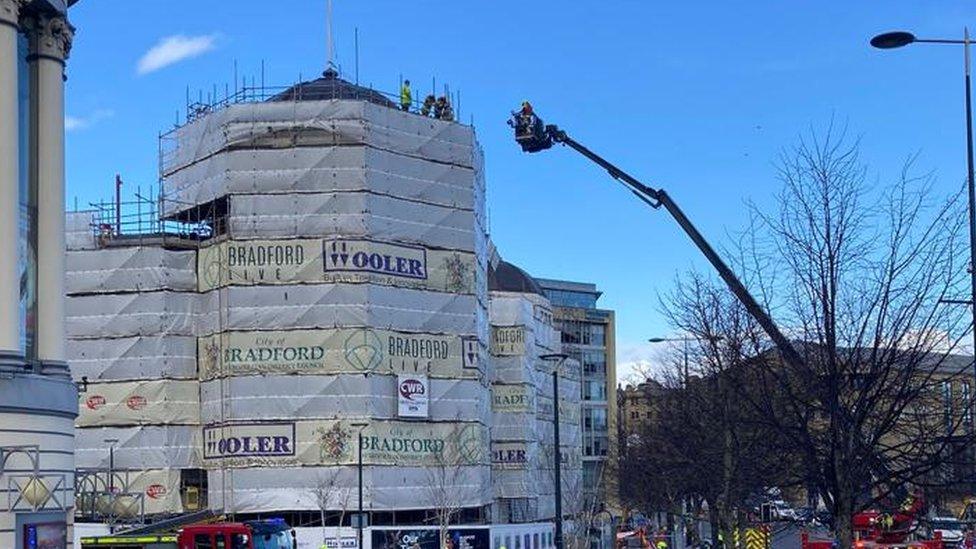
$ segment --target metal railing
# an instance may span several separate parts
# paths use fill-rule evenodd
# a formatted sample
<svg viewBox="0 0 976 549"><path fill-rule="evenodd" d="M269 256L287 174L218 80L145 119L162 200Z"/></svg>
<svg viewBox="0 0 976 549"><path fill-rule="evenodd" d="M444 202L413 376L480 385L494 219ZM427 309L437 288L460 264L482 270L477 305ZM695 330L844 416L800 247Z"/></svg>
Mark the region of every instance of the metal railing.
<svg viewBox="0 0 976 549"><path fill-rule="evenodd" d="M153 187L149 187L149 195L143 195L141 188L137 187L134 199L124 201L120 200L112 202L101 201L89 204L92 215L91 229L97 243L102 247L122 242L129 244L152 240L157 242L161 239L188 245L214 237L214 216L203 210L212 209L212 205L199 206L201 215L193 221L168 220L162 217L165 198L161 195L154 195Z"/></svg>
<svg viewBox="0 0 976 549"><path fill-rule="evenodd" d="M184 111L184 117L182 123L178 118L172 129L160 133L159 162L161 174L175 147L175 133L181 128L204 116L217 112L232 105L265 102L294 87L288 86L255 84L244 84L231 90L226 87L222 97L216 88L204 97L201 91L196 100L191 100L188 91ZM461 91L451 92L446 86L441 93L436 93L436 82L433 82L429 94L419 89L412 90L412 98L409 111L420 116L434 117L432 111L426 115L421 114L424 109L424 99L428 94L437 97L445 97L450 108L451 117L444 120L455 121L461 120ZM371 85L361 86L357 83L351 83L352 87L347 88L339 95L337 86L332 88L333 94L331 99L361 100L365 101L372 99L377 95L389 100L392 104L390 108L400 109L401 105L399 92L392 92L376 89ZM298 85L293 101L302 101L304 87Z"/></svg>

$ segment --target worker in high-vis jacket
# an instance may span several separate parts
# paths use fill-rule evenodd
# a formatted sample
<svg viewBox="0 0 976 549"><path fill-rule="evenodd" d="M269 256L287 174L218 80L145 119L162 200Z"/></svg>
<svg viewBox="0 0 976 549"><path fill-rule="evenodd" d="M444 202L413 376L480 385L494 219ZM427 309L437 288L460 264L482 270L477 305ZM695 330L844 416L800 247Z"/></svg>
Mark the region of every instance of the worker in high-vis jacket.
<svg viewBox="0 0 976 549"><path fill-rule="evenodd" d="M412 103L412 95L410 87L410 80L405 80L401 86L400 95L400 103L402 111L409 111Z"/></svg>

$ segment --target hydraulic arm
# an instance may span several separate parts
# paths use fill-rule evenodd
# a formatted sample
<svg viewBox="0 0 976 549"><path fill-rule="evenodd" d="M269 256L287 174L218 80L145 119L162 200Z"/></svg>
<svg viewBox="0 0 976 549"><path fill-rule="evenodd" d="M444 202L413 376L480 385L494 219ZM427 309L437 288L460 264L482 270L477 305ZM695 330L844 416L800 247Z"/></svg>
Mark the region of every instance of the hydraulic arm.
<svg viewBox="0 0 976 549"><path fill-rule="evenodd" d="M518 120L522 115L515 114L516 118L512 124L516 131L516 137L525 151L534 152L550 148L553 142L560 143L573 149L603 168L615 179L619 181L641 200L656 210L662 206L667 210L715 269L729 288L746 309L756 320L780 350L784 360L790 365L798 366L803 363L802 358L790 342L782 333L770 317L677 205L663 189L655 189L647 186L570 137L565 132L554 125L542 126L541 121L531 114L525 122Z"/></svg>

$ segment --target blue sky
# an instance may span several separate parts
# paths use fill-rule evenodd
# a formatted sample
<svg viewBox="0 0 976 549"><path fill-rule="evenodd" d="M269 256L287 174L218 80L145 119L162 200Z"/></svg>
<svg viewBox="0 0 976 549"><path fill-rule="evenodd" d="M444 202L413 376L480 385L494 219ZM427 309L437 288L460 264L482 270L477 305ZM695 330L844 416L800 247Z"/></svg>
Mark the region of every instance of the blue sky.
<svg viewBox="0 0 976 549"><path fill-rule="evenodd" d="M667 293L677 273L705 263L666 213L648 210L583 158L563 148L532 156L522 154L511 140L505 117L522 99L530 99L544 117L647 183L667 189L708 238L720 245L745 224L747 199L768 206L777 187L773 162L801 133L837 118L863 140L863 155L880 181L897 170L907 156L920 152L919 169L934 171L941 191L955 190L965 176L961 49L918 45L894 51L876 51L866 44L871 35L890 29L912 30L921 37L961 37L964 25L976 26L976 4L970 1L803 2L651 1L412 1L335 0L336 49L345 78L354 79L354 28L360 29L360 82L393 91L402 73L424 92L433 78L460 91L463 121L473 120L485 152L491 235L504 257L537 276L593 281L605 292L600 305L618 311L618 360L623 363L652 359L656 351L641 341L670 331L657 309L658 295ZM129 187L157 185L157 132L171 128L189 85L194 94L231 84L235 59L239 74L258 77L263 59L267 83L286 85L321 72L326 62L325 0L83 0L70 13L78 30L68 67L67 124L68 205L111 198L114 174L120 172Z"/></svg>

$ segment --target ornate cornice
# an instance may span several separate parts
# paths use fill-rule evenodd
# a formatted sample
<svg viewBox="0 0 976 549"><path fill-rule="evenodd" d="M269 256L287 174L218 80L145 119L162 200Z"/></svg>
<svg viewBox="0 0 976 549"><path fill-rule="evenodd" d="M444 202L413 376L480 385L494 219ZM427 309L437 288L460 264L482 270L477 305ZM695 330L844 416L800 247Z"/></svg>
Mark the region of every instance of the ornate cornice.
<svg viewBox="0 0 976 549"><path fill-rule="evenodd" d="M26 4L27 0L0 0L0 25L8 25L16 28L19 27L19 20L21 8Z"/></svg>
<svg viewBox="0 0 976 549"><path fill-rule="evenodd" d="M47 58L62 62L68 58L74 34L74 29L63 16L39 15L25 18L23 23L29 38L31 58Z"/></svg>

